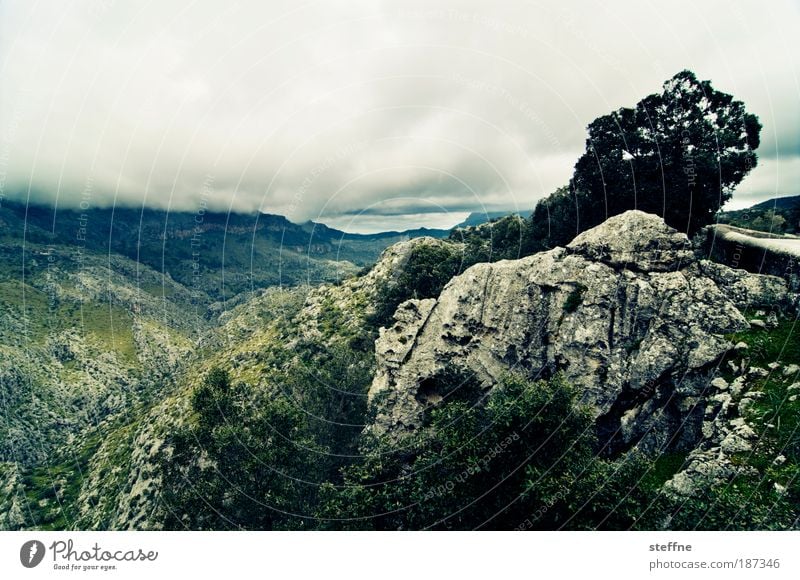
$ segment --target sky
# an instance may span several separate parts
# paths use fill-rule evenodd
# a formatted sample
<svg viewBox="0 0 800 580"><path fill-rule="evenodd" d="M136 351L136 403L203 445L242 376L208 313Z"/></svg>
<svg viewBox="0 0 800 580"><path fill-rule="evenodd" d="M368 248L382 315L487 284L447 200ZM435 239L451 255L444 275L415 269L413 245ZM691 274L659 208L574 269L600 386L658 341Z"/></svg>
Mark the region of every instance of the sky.
<svg viewBox="0 0 800 580"><path fill-rule="evenodd" d="M362 232L420 227L451 227L471 212L531 209L537 201L568 181L585 144L587 124L595 118L659 90L664 81L685 67L741 101L764 123L758 166L741 184L727 208L734 209L776 196L800 194L800 45L800 3L793 1L616 2L522 1L240 1L0 0L0 198L70 207L143 206L193 211L205 206L219 210L262 211Z"/></svg>

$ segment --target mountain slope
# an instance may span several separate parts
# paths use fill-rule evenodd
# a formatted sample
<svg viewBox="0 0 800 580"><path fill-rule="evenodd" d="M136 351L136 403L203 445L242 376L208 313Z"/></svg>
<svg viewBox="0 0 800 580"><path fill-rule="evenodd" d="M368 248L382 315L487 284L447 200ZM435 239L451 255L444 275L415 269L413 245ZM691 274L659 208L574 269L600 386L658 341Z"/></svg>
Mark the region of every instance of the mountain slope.
<svg viewBox="0 0 800 580"><path fill-rule="evenodd" d="M167 274L187 287L207 295L212 300L227 300L241 293L271 286L290 286L338 280L353 274L359 268L373 264L383 250L393 243L422 235L446 236L448 232L424 229L405 232L386 232L372 235L350 234L316 223L294 224L282 216L266 214L215 213L201 208L196 212L168 212L144 208L89 209L84 211L4 203L0 208L0 223L2 240L73 246L95 254L118 254Z"/></svg>
<svg viewBox="0 0 800 580"><path fill-rule="evenodd" d="M771 199L754 205L746 209L720 212L717 219L719 223L775 234L794 234L800 231L800 196L792 196Z"/></svg>
<svg viewBox="0 0 800 580"><path fill-rule="evenodd" d="M245 385L248 400L279 394L294 380L309 381L291 394L292 403L310 414L314 403L309 400L312 385L319 385L323 398L336 397L336 404L321 411L319 417L309 417L315 431L324 430L335 420L336 432L330 435L346 447L346 439L355 439L364 427L363 418L349 420L352 426L342 426L343 421L335 419L339 405L356 405L365 410L366 392L372 365L374 332L368 321L383 284L397 275L414 248L427 245L450 245L431 238L419 238L397 244L386 250L376 266L363 276L350 279L339 285L322 285L315 288L269 289L220 316L220 326L205 337L201 347L189 357L173 388L151 411L141 416L133 432L127 434L121 465L126 478L117 483L94 475L104 472L119 454L117 444L101 446L93 460L80 494L84 507L81 524L88 527L157 529L163 527L171 511L168 500L163 499L163 463L172 461L165 453L176 434L197 420L191 406L192 396L215 367L228 369L232 383ZM347 368L365 370L367 377L351 387L352 393L341 393L341 382L348 373ZM331 364L331 354L349 362L343 372L329 377L322 371ZM331 455L312 453L314 463L320 464L331 461ZM90 497L98 498L104 510L93 509ZM301 454L309 452L299 447L293 452ZM172 481L170 488L187 483ZM323 484L317 480L311 487Z"/></svg>
<svg viewBox="0 0 800 580"><path fill-rule="evenodd" d="M104 360L118 370L106 392L94 387L91 400L124 402L125 412L109 402L91 413L105 417L98 422L72 419L72 440L28 464L11 459L0 465L0 525L6 528L149 529L557 529L783 529L797 527L800 510L799 340L796 330L796 301L780 278L750 274L698 258L688 240L655 217L632 210L580 235L568 246L520 259L470 265L473 243L419 237L387 248L373 269L339 283L262 290L220 310L215 325L190 316L190 292L171 279L161 280L173 290L158 297L165 317L136 289L113 277L133 264L120 258L104 271L100 262L57 272L59 285L97 289L85 299L128 309L135 323L153 326L183 312L188 316L171 343L150 330L133 342L135 357L108 339L73 341L80 366L105 373ZM44 408L84 409L63 396L58 382ZM49 279L26 258L32 288L46 288ZM37 365L59 366L52 359L64 346L38 354ZM162 342L178 345L161 365L147 351L168 352ZM381 312L406 297L383 329ZM8 381L9 393L25 392L20 382ZM36 410L24 395L15 408ZM455 275L446 285L439 277L453 266ZM161 373L137 371L145 361ZM149 281L158 274L140 266ZM505 220L504 232L521 220ZM93 385L90 377L69 383Z"/></svg>
<svg viewBox="0 0 800 580"><path fill-rule="evenodd" d="M477 226L506 217L510 215L518 215L524 219L529 218L533 212L529 210L527 211L516 212L504 211L482 212L472 212L465 220L453 227L453 229Z"/></svg>
<svg viewBox="0 0 800 580"><path fill-rule="evenodd" d="M179 283L148 268L117 255L99 256L70 246L8 243L5 239L0 257L0 353L0 478L8 492L0 503L4 527L71 527L77 512L74 502L90 457L105 436L119 425L127 424L159 397L195 341L208 329L205 302Z"/></svg>
<svg viewBox="0 0 800 580"><path fill-rule="evenodd" d="M750 209L762 209L766 210L771 209L788 210L797 207L800 203L800 195L796 196L787 196L775 198L753 205Z"/></svg>

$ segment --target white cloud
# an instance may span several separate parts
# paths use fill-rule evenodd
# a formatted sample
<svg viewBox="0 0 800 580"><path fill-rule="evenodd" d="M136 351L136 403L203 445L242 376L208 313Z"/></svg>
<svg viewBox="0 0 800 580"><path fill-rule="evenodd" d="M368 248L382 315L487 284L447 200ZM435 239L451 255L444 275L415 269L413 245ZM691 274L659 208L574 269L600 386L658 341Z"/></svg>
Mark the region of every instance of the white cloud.
<svg viewBox="0 0 800 580"><path fill-rule="evenodd" d="M732 200L724 208L729 210L746 208L760 201L788 195L800 195L800 155L761 159L758 168L751 173L741 184Z"/></svg>
<svg viewBox="0 0 800 580"><path fill-rule="evenodd" d="M2 196L28 196L74 206L88 189L94 205L139 204L186 209L196 206L205 184L211 184L214 207L281 212L298 221L311 218L340 223L363 210L389 215L384 224L417 222L416 214L533 207L537 200L567 181L585 140L585 127L593 118L658 90L663 80L685 67L745 102L763 121L761 164L742 186L741 200L796 193L797 171L774 171L780 159L798 155L798 54L794 38L800 18L792 2L676 2L662 7L635 1L566 5L562 2L353 1L336 3L242 2L229 5L183 0L145 4L95 0L73 2L8 0L0 4L0 111Z"/></svg>

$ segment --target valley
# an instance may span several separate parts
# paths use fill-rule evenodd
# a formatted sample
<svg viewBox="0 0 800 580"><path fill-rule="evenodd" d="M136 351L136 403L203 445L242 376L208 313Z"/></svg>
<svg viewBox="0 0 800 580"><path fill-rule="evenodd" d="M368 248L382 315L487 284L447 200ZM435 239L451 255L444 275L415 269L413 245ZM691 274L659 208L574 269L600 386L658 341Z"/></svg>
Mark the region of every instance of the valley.
<svg viewBox="0 0 800 580"><path fill-rule="evenodd" d="M315 246L296 228L296 268L311 268L322 280L294 271L279 279L265 264L254 273L237 271L250 260L243 251L213 282L195 283L193 274L173 274L191 260L190 228L170 230L169 238L137 242L142 262L104 247L134 248L87 231L86 246L64 243L74 222L53 234L43 219L3 230L1 305L0 526L6 529L439 529L666 528L717 524L725 516L736 529L797 526L798 445L796 300L779 277L748 274L709 262L687 240L654 216L630 211L582 234L566 247L513 259L515 217L439 239L425 236L396 242L396 235L348 239ZM254 235L248 226L233 230L229 244L223 227L209 226L201 234L241 249ZM540 407L570 423L537 423ZM385 243L374 266L356 272L361 263ZM754 498L746 514L735 509L743 496ZM328 260L335 247L354 262ZM566 492L549 487L559 480L571 481ZM299 247L315 247L313 257L300 258ZM391 505L406 505L397 516L384 515ZM453 518L452 506L476 503ZM485 234L495 248L486 264ZM278 235L267 227L263 249ZM706 504L722 511L712 518ZM545 444L546 455L530 454Z"/></svg>

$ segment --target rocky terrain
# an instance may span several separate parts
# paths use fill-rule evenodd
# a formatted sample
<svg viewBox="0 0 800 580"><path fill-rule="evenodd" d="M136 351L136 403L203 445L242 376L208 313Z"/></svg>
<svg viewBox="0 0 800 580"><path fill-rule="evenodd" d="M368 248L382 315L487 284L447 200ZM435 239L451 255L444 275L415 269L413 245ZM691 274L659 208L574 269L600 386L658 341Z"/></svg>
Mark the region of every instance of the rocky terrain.
<svg viewBox="0 0 800 580"><path fill-rule="evenodd" d="M158 459L164 440L188 419L190 395L210 369L221 365L229 367L234 381L244 381L255 389L269 389L272 378L283 368L298 360L294 353L300 342L310 342L328 348L347 341L362 332L380 286L400 270L410 251L420 245L448 245L444 241L428 238L417 238L396 244L385 251L380 261L364 276L351 278L340 285L322 285L315 288L269 289L219 315L219 326L204 334L196 350L184 354L169 386L161 390L151 406L142 409L98 446L82 476L75 515L70 525L80 528L143 529L159 528L164 514L159 500L160 482Z"/></svg>
<svg viewBox="0 0 800 580"><path fill-rule="evenodd" d="M733 343L730 336L752 329L766 329L763 319L746 320L745 314L755 308L769 310L773 326L777 326L777 312L787 312L793 299L783 279L736 270L696 257L687 237L666 226L658 217L631 210L579 235L568 246L518 260L476 265L449 282L437 299L409 300L397 308L395 325L381 330L376 346L377 369L368 395L379 410L369 432L401 438L422 428L427 411L457 395L458 388L442 393L437 377L457 369L464 376L476 376L488 392L510 371L535 379L560 373L582 393L582 402L590 407L603 443L602 453L615 457L633 447L654 458L666 453L689 453L678 472L666 482L665 491L688 497L727 483L736 475L757 470L737 459L760 443L764 453L764 436L750 421L754 402L766 396L755 380L774 375L782 378L783 404L796 410L798 365L771 361L768 369L749 366L746 342ZM781 450L771 449L776 465L787 461Z"/></svg>
<svg viewBox="0 0 800 580"><path fill-rule="evenodd" d="M451 281L437 299L406 301L398 310L394 327L383 329L376 345L378 368L369 396L382 402L373 430L398 431L418 429L425 409L449 395L429 389L437 374L454 367L476 374L489 390L503 374L513 369L534 379L562 372L568 381L578 386L602 428L614 437L609 446L623 448L638 444L657 449L673 445L693 445L699 433L701 416L697 404L715 374L715 365L731 346L724 336L749 327L740 310L755 304L787 305L786 284L779 278L736 272L695 258L687 237L667 227L659 218L635 210L615 217L580 235L568 246L518 260L476 265Z"/></svg>
<svg viewBox="0 0 800 580"><path fill-rule="evenodd" d="M50 524L67 526L74 515L73 497L82 482L89 458L102 440L116 425L127 422L158 397L180 367L195 341L210 328L202 307L187 288L163 275L120 256L96 256L71 247L30 244L17 248L16 259L3 264L4 280L0 281L0 330L2 415L0 421L0 477L7 492L0 500L4 527L35 526ZM22 256L26 256L25 278L12 275Z"/></svg>
<svg viewBox="0 0 800 580"><path fill-rule="evenodd" d="M459 396L458 385L448 391L440 377L448 374L477 379L487 399L509 373L532 380L561 376L578 390L580 407L589 410L600 444L595 453L614 462L635 451L660 465L669 460L658 476L663 495L681 502L744 476L767 481L778 495L797 483L798 352L794 323L797 301L782 278L746 273L707 260L689 240L655 216L631 210L579 235L569 245L520 259L476 264L450 280L439 294L403 301L389 326L377 329L373 317L382 294L400 280L416 250L430 248L458 258L464 247L451 241L420 237L388 248L370 271L337 284L259 291L215 313L213 322L193 311L191 294L179 284L160 276L161 292L147 267L137 270L151 292L127 283L120 272L133 266L122 260L32 277L26 295L41 296L41 308L48 308L56 296L65 303L104 305L127 313L133 329L123 349L91 332L76 335L68 329L42 332L35 347L27 337L18 306L7 306L3 349L18 362L1 369L8 444L0 477L0 527L159 529L165 524L161 468L172 434L197 420L189 401L211 369L224 368L255 397L277 392L291 375L313 374L328 352L355 353L351 363L373 378L362 394L369 402L352 437L400 442L426 429L428 415ZM25 462L14 457L24 449Z"/></svg>

